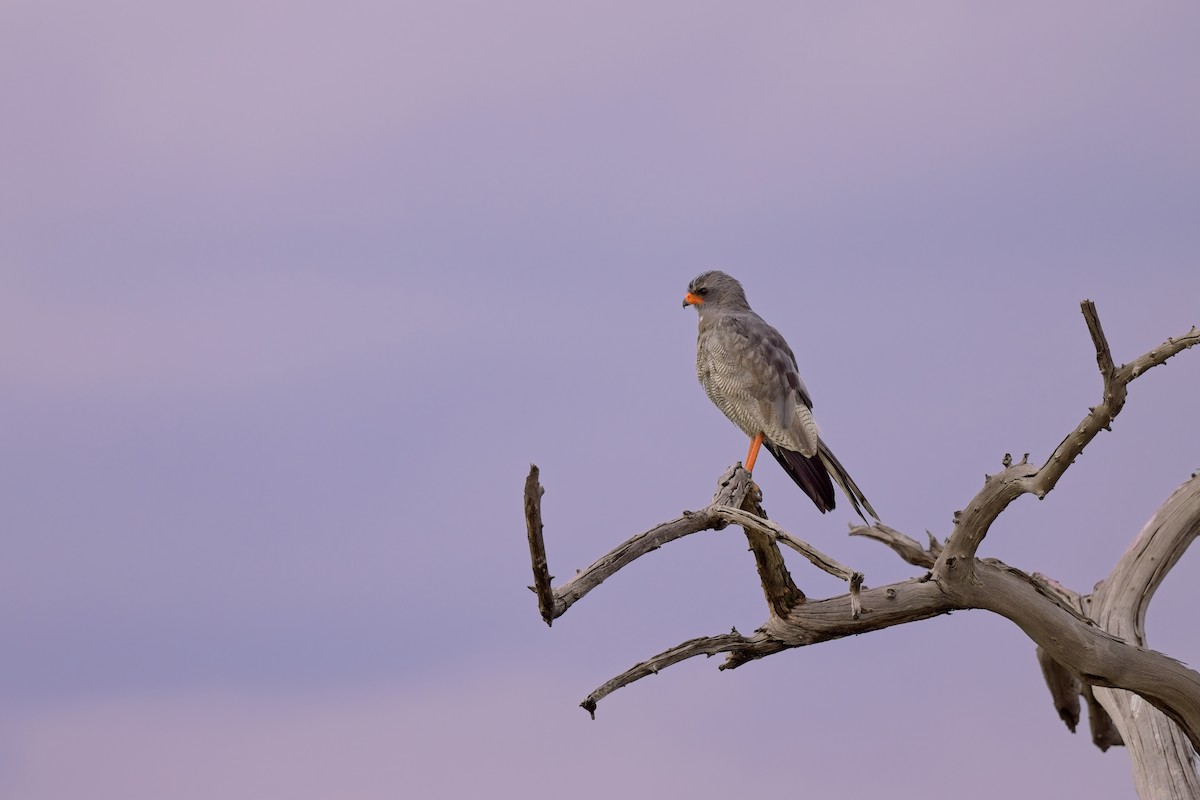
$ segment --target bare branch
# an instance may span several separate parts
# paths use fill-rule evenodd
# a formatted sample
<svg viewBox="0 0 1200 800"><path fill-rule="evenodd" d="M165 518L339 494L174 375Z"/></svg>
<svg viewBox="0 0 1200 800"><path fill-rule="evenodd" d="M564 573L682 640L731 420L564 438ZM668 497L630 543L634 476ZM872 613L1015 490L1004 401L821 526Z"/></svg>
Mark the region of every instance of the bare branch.
<svg viewBox="0 0 1200 800"><path fill-rule="evenodd" d="M831 575L849 581L856 572L822 553L807 543L793 536L772 521L759 518L740 509L727 507L717 507L712 510L716 516L728 522L757 530L788 546L803 555L814 565Z"/></svg>
<svg viewBox="0 0 1200 800"><path fill-rule="evenodd" d="M1085 607L1085 599L1075 592L1056 580L1039 572L1034 572L1030 577L1040 588L1044 593L1054 596L1059 603L1087 617L1087 611Z"/></svg>
<svg viewBox="0 0 1200 800"><path fill-rule="evenodd" d="M755 560L761 584L770 613L774 616L784 616L797 604L806 600L805 595L794 582L776 542L772 537L755 528L743 528ZM757 484L752 484L740 508L759 518L768 519L761 502L762 496Z"/></svg>
<svg viewBox="0 0 1200 800"><path fill-rule="evenodd" d="M811 645L929 618L950 612L954 608L932 581L913 579L881 588L856 590L863 602L862 615L855 617L851 611L855 600L851 594L816 601L810 600L795 606L785 618L772 617L754 636L744 637L735 631L720 636L704 637L687 641L636 665L608 681L589 695L581 705L593 715L598 701L618 689L679 662L698 655L710 656L722 652L729 654L721 669L733 669L745 663L789 649Z"/></svg>
<svg viewBox="0 0 1200 800"><path fill-rule="evenodd" d="M933 555L935 559L940 555L943 549L943 545L933 533L926 529L926 534L929 541L929 552Z"/></svg>
<svg viewBox="0 0 1200 800"><path fill-rule="evenodd" d="M972 580L937 581L955 606L986 609L1012 620L1053 659L1080 676L1082 681L1097 687L1121 688L1136 692L1179 724L1195 747L1200 741L1200 674L1162 654L1133 645L1102 629L1050 593L1027 575L991 559L975 561ZM959 565L952 561L948 566L953 571Z"/></svg>
<svg viewBox="0 0 1200 800"><path fill-rule="evenodd" d="M540 614L549 627L554 619L555 600L551 585L553 579L548 570L544 539L540 503L544 490L539 481L539 471L536 465L531 464L530 471L525 483L524 504L528 539L534 576L534 585L530 587L537 595Z"/></svg>
<svg viewBox="0 0 1200 800"><path fill-rule="evenodd" d="M1173 356L1200 343L1200 330L1194 325L1189 331L1178 337L1170 337L1162 344L1131 362L1118 368L1116 379L1128 383L1150 369L1163 364Z"/></svg>
<svg viewBox="0 0 1200 800"><path fill-rule="evenodd" d="M853 598L848 594L821 600L811 600L794 608L786 618L770 620L761 630L787 647L802 647L922 620L948 613L962 607L953 603L934 582L918 577L909 580L875 588L861 589L859 595L863 612L856 618L852 612Z"/></svg>
<svg viewBox="0 0 1200 800"><path fill-rule="evenodd" d="M540 486L534 466L526 485L526 517L539 607L548 623L602 581L636 559L672 540L706 529L719 530L731 522L745 528L771 612L768 622L749 638L733 633L687 641L631 668L598 688L582 704L593 714L599 700L619 688L693 656L726 653L723 670L784 650L916 621L960 609L981 608L1013 620L1039 647L1039 660L1061 718L1073 731L1079 722L1079 693L1088 701L1093 738L1102 748L1131 740L1123 726L1126 710L1109 717L1107 695L1132 698L1131 705L1148 703L1175 722L1186 737L1173 739L1183 757L1200 741L1200 675L1176 661L1141 646L1145 607L1161 579L1200 530L1200 487L1193 488L1174 518L1167 514L1157 527L1167 534L1143 535L1092 601L1041 575L1031 576L993 560L977 560L977 550L996 518L1022 493L1044 497L1100 430L1108 429L1123 407L1129 382L1200 340L1196 327L1117 368L1093 303L1085 301L1082 307L1104 384L1102 401L1067 435L1041 467L1006 455L1000 473L986 477L982 488L954 518L954 530L943 545L930 533L928 548L887 525L851 527L851 533L882 541L910 563L931 569L925 576L875 589L862 588L863 577L767 520L756 488L739 464L726 471L709 506L632 537L557 589L551 589L541 529ZM823 570L849 582L847 594L824 600L806 600L788 573L777 544L787 544ZM1146 709L1131 708L1132 716L1146 715ZM1116 686L1129 692L1106 692Z"/></svg>
<svg viewBox="0 0 1200 800"><path fill-rule="evenodd" d="M1021 482L1037 474L1037 468L1023 459L1020 463L1006 465L1001 472L987 477L983 487L968 504L966 508L955 515L955 527L933 567L934 574L941 580L949 578L951 564L965 565L964 579L969 579L975 554L994 521L1013 500L1025 493Z"/></svg>
<svg viewBox="0 0 1200 800"><path fill-rule="evenodd" d="M1097 360L1104 382L1104 396L1101 404L1091 409L1074 431L1061 442L1038 473L1024 483L1023 488L1041 498L1052 490L1061 476L1087 445L1102 430L1110 430L1112 422L1124 406L1128 384L1148 370L1164 363L1173 356L1200 343L1200 330L1194 327L1180 337L1173 337L1127 364L1115 369L1094 305L1090 300L1081 305L1097 348Z"/></svg>
<svg viewBox="0 0 1200 800"><path fill-rule="evenodd" d="M1200 476L1195 475L1176 490L1151 518L1093 597L1092 613L1101 626L1135 644L1145 646L1144 619L1150 600L1166 575L1200 533ZM1158 708L1146 708L1141 698L1126 691L1098 688L1094 691L1096 706L1103 706L1109 722L1129 749L1134 770L1135 785L1142 796L1194 797L1200 795L1200 778L1196 774L1188 741L1175 723L1182 723L1175 709L1155 703L1153 698L1147 697ZM1196 746L1196 737L1191 735L1191 745ZM1106 739L1096 743L1103 749Z"/></svg>
<svg viewBox="0 0 1200 800"><path fill-rule="evenodd" d="M1107 630L1137 644L1145 644L1144 621L1147 607L1155 592L1165 577L1200 533L1200 472L1178 488L1155 513L1094 595L1093 602L1093 617Z"/></svg>
<svg viewBox="0 0 1200 800"><path fill-rule="evenodd" d="M574 603L614 574L637 559L672 541L700 531L719 529L723 523L709 508L661 524L649 530L635 535L553 590L555 602L553 616L557 618L567 611Z"/></svg>
<svg viewBox="0 0 1200 800"><path fill-rule="evenodd" d="M714 637L682 644L616 677L590 697L594 701L631 682L693 655L729 652L724 668L735 668L746 661L795 647L801 647L921 620L960 609L981 608L1005 616L1018 625L1052 659L1090 684L1105 687L1119 686L1137 692L1154 705L1167 711L1195 742L1200 728L1200 675L1165 655L1130 644L1104 631L1023 572L991 559L976 563L975 580L944 585L922 578L861 591L862 615L853 617L851 594L799 604L784 618L771 618L752 639Z"/></svg>
<svg viewBox="0 0 1200 800"><path fill-rule="evenodd" d="M1015 465L1007 455L1001 473L986 477L984 486L963 511L956 515L955 528L932 570L941 581L950 578L949 563L958 563L962 568L959 573L963 579L970 579L972 562L979 546L997 517L1017 497L1028 492L1042 498L1053 489L1060 477L1101 430L1108 429L1124 404L1127 385L1147 370L1164 362L1175 354L1200 343L1200 331L1194 327L1182 336L1172 338L1126 365L1109 369L1112 360L1094 304L1084 300L1082 310L1097 350L1097 362L1104 377L1104 396L1100 405L1092 408L1079 424L1055 449L1045 464L1039 469L1025 460Z"/></svg>
<svg viewBox="0 0 1200 800"><path fill-rule="evenodd" d="M710 637L702 637L686 641L630 668L606 682L588 695L580 705L594 718L598 702L609 694L642 678L655 674L669 666L699 655L711 656L720 653L731 653L753 649L756 642L764 641L760 636L749 638L744 637L734 629L728 634Z"/></svg>
<svg viewBox="0 0 1200 800"><path fill-rule="evenodd" d="M1085 683L1082 687L1082 691L1088 710L1089 728L1093 744L1102 752L1106 752L1111 746L1123 746L1124 742L1112 719L1106 710L1095 697L1092 687Z"/></svg>
<svg viewBox="0 0 1200 800"><path fill-rule="evenodd" d="M852 619L856 620L860 619L862 612L861 590L863 585L864 577L863 573L855 572L851 577L849 581L849 595L851 614Z"/></svg>
<svg viewBox="0 0 1200 800"><path fill-rule="evenodd" d="M1074 734L1080 718L1080 696L1082 688L1077 676L1049 656L1039 645L1036 649L1036 656L1041 667L1044 679L1050 692L1056 709L1061 719Z"/></svg>
<svg viewBox="0 0 1200 800"><path fill-rule="evenodd" d="M814 565L826 572L847 581L851 603L851 614L856 620L861 612L859 597L859 588L863 581L863 575L845 566L803 541L793 536L772 522L739 509L727 507L714 507L713 512L722 519L740 525L748 530L754 529L778 542L785 544L803 555Z"/></svg>
<svg viewBox="0 0 1200 800"><path fill-rule="evenodd" d="M929 534L931 545L929 550L924 549L916 540L897 530L881 523L870 525L852 525L849 531L850 536L861 536L879 541L892 549L907 563L926 568L932 567L936 561L937 553L933 551L934 544L940 548L935 537Z"/></svg>
<svg viewBox="0 0 1200 800"><path fill-rule="evenodd" d="M1099 370L1107 388L1113 377L1115 371L1115 367L1110 348L1100 322L1095 305L1091 300L1084 300L1081 304L1081 310L1083 314L1096 350L1096 359Z"/></svg>
<svg viewBox="0 0 1200 800"><path fill-rule="evenodd" d="M540 498L544 491L539 482L537 467L532 465L525 492L526 518L535 583L532 588L537 595L543 619L549 624L564 613L578 600L628 564L674 540L705 530L720 530L728 524L714 513L714 509L729 504L743 504L752 484L749 474L738 463L721 475L710 505L699 512L684 512L683 516L633 536L561 585L551 590L541 519Z"/></svg>

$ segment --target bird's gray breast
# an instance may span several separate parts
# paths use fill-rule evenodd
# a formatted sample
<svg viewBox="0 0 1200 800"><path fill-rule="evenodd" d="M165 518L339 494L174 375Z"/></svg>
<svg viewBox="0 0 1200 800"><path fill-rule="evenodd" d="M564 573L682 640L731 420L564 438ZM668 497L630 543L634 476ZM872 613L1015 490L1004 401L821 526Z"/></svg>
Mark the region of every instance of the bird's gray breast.
<svg viewBox="0 0 1200 800"><path fill-rule="evenodd" d="M776 394L778 388L768 385L773 382L764 372L765 364L760 354L756 354L750 342L736 330L727 325L702 325L698 338L696 366L698 378L710 400L736 425L748 435L753 436L769 427L777 427L768 423L764 406L774 406L771 396Z"/></svg>
<svg viewBox="0 0 1200 800"><path fill-rule="evenodd" d="M800 380L791 351L777 331L755 315L724 314L701 322L697 345L697 375L709 398L736 425L750 437L763 432L768 441L810 456L816 451L818 431L812 418L807 392Z"/></svg>

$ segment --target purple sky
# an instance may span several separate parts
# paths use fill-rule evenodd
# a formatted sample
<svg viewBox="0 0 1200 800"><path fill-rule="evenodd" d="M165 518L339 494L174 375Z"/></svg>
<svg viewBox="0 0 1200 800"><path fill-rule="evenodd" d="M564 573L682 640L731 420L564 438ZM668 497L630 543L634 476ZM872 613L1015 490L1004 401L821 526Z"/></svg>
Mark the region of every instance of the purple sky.
<svg viewBox="0 0 1200 800"><path fill-rule="evenodd" d="M1200 6L1127 4L471 3L7 0L0 16L0 487L0 642L0 796L24 799L365 798L736 796L954 796L968 779L983 799L1061 792L1104 799L1132 796L1126 752L1102 754L1057 721L1027 640L1010 622L976 611L785 654L723 674L715 660L688 662L608 698L593 723L576 703L606 678L685 638L755 628L767 615L744 539L736 529L687 538L623 571L546 630L532 595L519 492L530 461L542 466L550 570L564 578L631 534L707 502L719 473L745 453L744 437L706 400L693 375L695 313L679 306L688 279L710 267L728 270L795 349L827 440L887 521L913 535L940 534L1008 451L1041 461L1098 398L1100 383L1078 301L1094 298L1119 362L1200 321ZM1024 497L997 524L981 552L1086 591L1107 572L1150 514L1200 463L1200 353L1188 353L1137 381L1112 434L1102 434L1043 503ZM845 538L846 509L821 517L769 458L757 471L772 518L881 585L917 573L879 545ZM1194 609L1200 562L1188 554L1154 600L1147 626L1152 647L1200 664ZM796 581L814 597L844 589L793 560Z"/></svg>

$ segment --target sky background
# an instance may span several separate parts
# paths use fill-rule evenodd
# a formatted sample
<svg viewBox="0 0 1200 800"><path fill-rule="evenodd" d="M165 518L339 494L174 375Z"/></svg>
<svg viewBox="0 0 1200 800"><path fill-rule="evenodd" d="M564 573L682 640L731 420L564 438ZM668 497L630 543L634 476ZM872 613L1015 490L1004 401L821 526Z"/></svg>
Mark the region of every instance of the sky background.
<svg viewBox="0 0 1200 800"><path fill-rule="evenodd" d="M745 455L745 438L707 401L694 376L695 311L679 308L689 278L716 267L742 279L752 305L791 341L827 440L887 522L915 536L941 535L1007 451L1041 461L1099 398L1100 382L1079 301L1094 299L1119 363L1200 322L1200 7L1193 3L486 3L4 0L0 7L0 636L0 796L16 800L249 798L674 797L954 797L968 780L978 798L1133 795L1125 750L1102 753L1058 722L1027 639L1008 621L974 611L783 654L724 673L716 660L687 662L603 700L594 723L576 704L593 688L636 662L690 637L754 629L767 618L752 561L738 529L685 538L627 568L546 629L532 596L520 492L530 462L541 466L550 571L563 579L632 534L707 502L723 469ZM1085 591L1106 574L1156 507L1200 465L1200 353L1188 352L1136 382L1112 433L1102 433L1044 502L1022 497L997 523L980 552ZM878 544L846 537L847 509L822 517L769 458L756 471L771 518L880 585L918 573ZM1200 560L1188 553L1150 606L1150 645L1200 664L1194 609ZM795 579L811 597L842 593L843 586L793 559Z"/></svg>

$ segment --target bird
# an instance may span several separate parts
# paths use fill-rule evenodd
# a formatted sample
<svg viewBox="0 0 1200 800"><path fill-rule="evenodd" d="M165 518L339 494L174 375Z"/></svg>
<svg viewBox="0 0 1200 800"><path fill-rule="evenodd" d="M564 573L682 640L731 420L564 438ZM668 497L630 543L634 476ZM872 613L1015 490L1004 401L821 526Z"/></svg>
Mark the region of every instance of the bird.
<svg viewBox="0 0 1200 800"><path fill-rule="evenodd" d="M699 320L696 365L698 379L711 401L752 440L744 466L752 474L760 447L764 446L823 514L835 508L834 481L838 484L859 516L867 523L863 508L877 521L881 518L823 440L812 413L813 401L800 375L794 353L780 333L751 309L741 283L724 272L713 270L700 274L689 283L682 307L695 306Z"/></svg>

